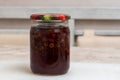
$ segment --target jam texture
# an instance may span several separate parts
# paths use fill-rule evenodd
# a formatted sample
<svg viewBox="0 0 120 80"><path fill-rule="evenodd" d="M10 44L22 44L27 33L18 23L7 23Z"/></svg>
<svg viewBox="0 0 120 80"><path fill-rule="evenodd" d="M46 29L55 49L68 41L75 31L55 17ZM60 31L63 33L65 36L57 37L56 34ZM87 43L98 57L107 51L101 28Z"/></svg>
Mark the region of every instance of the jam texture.
<svg viewBox="0 0 120 80"><path fill-rule="evenodd" d="M31 27L30 34L30 54L31 66L32 72L36 73L45 74L63 74L67 72L69 68L70 58L70 50L69 46L70 46L69 44L70 32L68 27L62 26L54 27L50 26L46 28L43 28L40 26L36 27Z"/></svg>

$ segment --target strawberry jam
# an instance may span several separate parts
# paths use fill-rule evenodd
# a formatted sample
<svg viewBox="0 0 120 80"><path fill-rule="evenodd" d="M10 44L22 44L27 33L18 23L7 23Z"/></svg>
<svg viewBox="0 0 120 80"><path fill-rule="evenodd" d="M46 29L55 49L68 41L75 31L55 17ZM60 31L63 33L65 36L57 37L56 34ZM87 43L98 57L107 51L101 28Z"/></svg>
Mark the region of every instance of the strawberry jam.
<svg viewBox="0 0 120 80"><path fill-rule="evenodd" d="M43 23L41 24L43 25L40 25L32 26L30 32L30 60L32 72L35 73L39 74L56 75L63 74L67 72L69 68L70 58L70 49L69 45L70 32L68 26L59 24L61 25L52 24L52 25L48 23L47 25Z"/></svg>

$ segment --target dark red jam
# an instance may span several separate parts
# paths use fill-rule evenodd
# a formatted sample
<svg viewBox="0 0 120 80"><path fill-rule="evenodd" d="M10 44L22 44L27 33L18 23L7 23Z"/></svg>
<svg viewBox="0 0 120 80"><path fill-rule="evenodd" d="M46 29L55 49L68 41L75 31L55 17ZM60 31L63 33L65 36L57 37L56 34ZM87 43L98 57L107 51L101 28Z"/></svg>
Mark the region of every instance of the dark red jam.
<svg viewBox="0 0 120 80"><path fill-rule="evenodd" d="M47 26L36 26L38 27L34 26L36 27L31 27L30 36L30 50L31 54L30 52L31 66L32 72L36 73L45 74L63 74L67 72L69 68L70 56L70 50L69 46L70 46L69 44L70 32L68 27L62 26L54 27L50 26L46 27Z"/></svg>

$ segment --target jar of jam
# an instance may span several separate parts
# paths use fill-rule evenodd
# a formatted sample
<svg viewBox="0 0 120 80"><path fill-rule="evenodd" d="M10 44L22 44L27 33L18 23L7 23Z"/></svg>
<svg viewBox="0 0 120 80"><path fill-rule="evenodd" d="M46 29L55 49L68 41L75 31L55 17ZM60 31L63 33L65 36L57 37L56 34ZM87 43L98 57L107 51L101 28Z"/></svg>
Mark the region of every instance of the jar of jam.
<svg viewBox="0 0 120 80"><path fill-rule="evenodd" d="M31 16L31 20L32 24L30 32L30 63L32 72L35 73L51 75L57 75L66 73L68 71L70 62L70 31L68 25L68 21L70 18L71 17L65 14L32 14Z"/></svg>

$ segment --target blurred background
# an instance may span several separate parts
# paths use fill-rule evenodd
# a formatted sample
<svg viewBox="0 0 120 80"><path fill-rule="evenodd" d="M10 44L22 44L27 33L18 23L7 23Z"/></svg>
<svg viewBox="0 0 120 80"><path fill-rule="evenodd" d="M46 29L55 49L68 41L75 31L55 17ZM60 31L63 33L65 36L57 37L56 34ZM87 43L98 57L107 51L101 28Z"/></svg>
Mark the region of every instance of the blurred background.
<svg viewBox="0 0 120 80"><path fill-rule="evenodd" d="M1 55L0 59L15 59L19 57L17 56L21 56L20 59L25 59L26 61L26 57L27 57L29 61L29 31L31 27L30 16L31 14L36 13L64 13L68 14L72 17L70 21L69 20L69 25L71 32L71 53L72 61L79 61L106 62L120 62L119 58L120 58L119 52L120 52L119 48L120 46L120 1L118 0L67 0L35 0L37 1L29 0L18 0L20 1L12 0L0 0L0 47Z"/></svg>
<svg viewBox="0 0 120 80"><path fill-rule="evenodd" d="M22 0L18 1L14 0L0 0L0 44L3 45L29 45L29 35L30 23L29 16L33 13L42 13L46 12L53 13L66 13L70 15L71 15L72 19L70 20L71 36L71 46L88 47L119 47L120 45L119 40L120 42L120 36L119 38L120 32L120 1L118 0L38 0L34 1L26 0Z"/></svg>

